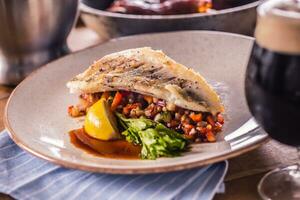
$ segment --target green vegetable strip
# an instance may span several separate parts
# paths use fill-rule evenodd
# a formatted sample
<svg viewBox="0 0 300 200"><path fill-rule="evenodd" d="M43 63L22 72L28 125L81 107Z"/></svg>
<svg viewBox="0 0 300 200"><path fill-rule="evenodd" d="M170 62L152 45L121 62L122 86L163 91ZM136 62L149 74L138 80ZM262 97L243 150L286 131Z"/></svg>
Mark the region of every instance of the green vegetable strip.
<svg viewBox="0 0 300 200"><path fill-rule="evenodd" d="M137 144L142 146L141 157L144 159L155 159L159 157L172 157L180 155L180 153L184 151L187 144L187 142L182 135L174 131L169 129L162 124L148 119L143 118L135 119L126 119L122 114L116 113L121 125L126 130L121 133L126 137L126 140L132 143Z"/></svg>

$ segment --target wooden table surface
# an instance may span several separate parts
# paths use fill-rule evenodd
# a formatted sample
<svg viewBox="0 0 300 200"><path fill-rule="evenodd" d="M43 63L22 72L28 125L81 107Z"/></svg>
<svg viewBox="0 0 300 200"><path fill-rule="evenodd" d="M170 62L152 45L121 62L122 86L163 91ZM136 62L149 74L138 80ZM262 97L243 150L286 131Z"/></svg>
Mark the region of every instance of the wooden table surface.
<svg viewBox="0 0 300 200"><path fill-rule="evenodd" d="M215 200L251 200L260 199L257 192L257 185L261 177L270 170L279 167L296 163L297 159L296 150L294 149L278 143L272 140L255 150L229 160L229 169L225 181L225 186L226 192L223 194L218 194L215 196ZM79 50L95 44L101 43L101 41L95 33L88 29L84 28L81 28L73 30L68 40L68 44L73 51ZM0 86L0 130L4 129L3 119L4 109L8 98L13 88L2 86ZM0 200L7 200L12 198L4 194L0 194Z"/></svg>

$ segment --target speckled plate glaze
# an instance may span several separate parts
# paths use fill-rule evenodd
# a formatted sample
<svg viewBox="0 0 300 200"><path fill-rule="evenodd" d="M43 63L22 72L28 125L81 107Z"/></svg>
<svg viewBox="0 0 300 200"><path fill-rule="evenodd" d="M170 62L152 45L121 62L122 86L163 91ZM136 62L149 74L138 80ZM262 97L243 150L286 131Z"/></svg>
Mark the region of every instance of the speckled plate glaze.
<svg viewBox="0 0 300 200"><path fill-rule="evenodd" d="M251 38L238 35L218 32L200 31L180 32L142 35L116 39L101 45L86 50L71 54L53 62L34 72L15 89L8 102L5 115L5 124L13 140L22 148L39 157L66 167L98 172L126 174L167 172L197 167L234 157L257 147L267 140L267 134L260 129L252 118L247 108L243 90L244 86L244 74L253 42ZM193 145L191 150L180 157L170 158L163 158L155 160L127 160L96 157L76 148L70 143L68 131L82 126L82 121L70 118L67 113L67 107L77 102L77 95L70 94L65 85L68 80L85 69L94 61L107 54L130 48L142 47L149 46L155 49L161 49L169 56L201 73L215 88L222 98L226 111L226 122L223 132L219 135L218 142L211 144L199 144Z"/></svg>

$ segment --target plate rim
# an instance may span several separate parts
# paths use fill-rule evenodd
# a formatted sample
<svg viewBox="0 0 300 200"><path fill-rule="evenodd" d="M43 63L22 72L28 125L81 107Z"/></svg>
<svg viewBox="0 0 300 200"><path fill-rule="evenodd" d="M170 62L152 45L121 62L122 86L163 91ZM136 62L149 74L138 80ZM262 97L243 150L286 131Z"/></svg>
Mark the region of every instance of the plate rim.
<svg viewBox="0 0 300 200"><path fill-rule="evenodd" d="M55 164L68 168L77 169L92 172L115 174L144 174L157 173L170 172L190 169L203 166L232 158L247 152L255 149L269 141L269 137L266 135L252 143L240 148L229 152L225 152L215 157L209 158L203 160L195 161L187 163L180 163L172 165L172 167L168 166L145 167L141 168L137 168L133 166L126 168L113 168L110 166L105 167L103 166L90 166L61 159L52 156L47 154L42 153L26 144L22 143L22 139L20 139L14 131L8 119L8 110L11 103L11 99L14 98L14 94L21 88L23 84L32 79L32 77L39 73L53 63L59 60L90 49L95 48L106 43L95 45L85 49L71 53L45 65L41 66L41 67L34 71L27 77L18 85L16 87L11 94L6 104L4 112L4 120L3 118L4 125L8 133L11 138L20 148L33 155L37 157ZM253 38L251 37L230 33L215 31L176 31L171 33L199 32L203 33L216 34L222 34L229 35L245 39L253 40ZM136 36L130 36L122 37L108 41L108 42L121 40L129 38L136 37ZM171 32L166 33L161 33L141 34L138 36L145 35L152 35L167 34Z"/></svg>

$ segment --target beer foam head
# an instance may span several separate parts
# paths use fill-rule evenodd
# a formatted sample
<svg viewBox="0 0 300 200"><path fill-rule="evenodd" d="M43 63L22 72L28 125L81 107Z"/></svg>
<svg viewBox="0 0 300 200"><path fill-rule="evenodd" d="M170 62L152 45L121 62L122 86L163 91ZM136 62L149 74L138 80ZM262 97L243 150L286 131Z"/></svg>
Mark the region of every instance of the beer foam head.
<svg viewBox="0 0 300 200"><path fill-rule="evenodd" d="M278 52L297 54L300 54L300 0L269 0L260 5L257 9L258 16L257 20L257 24L255 32L256 42L261 46L267 49Z"/></svg>

